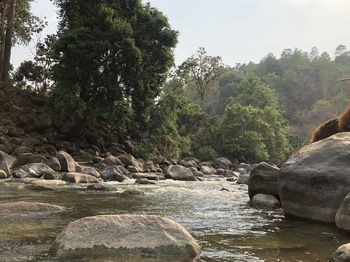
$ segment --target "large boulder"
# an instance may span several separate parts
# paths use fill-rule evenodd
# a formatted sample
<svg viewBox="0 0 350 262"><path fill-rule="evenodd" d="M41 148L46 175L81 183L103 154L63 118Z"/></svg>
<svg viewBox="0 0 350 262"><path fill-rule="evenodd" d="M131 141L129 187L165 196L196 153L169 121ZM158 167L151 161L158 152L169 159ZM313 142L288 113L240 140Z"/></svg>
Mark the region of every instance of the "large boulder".
<svg viewBox="0 0 350 262"><path fill-rule="evenodd" d="M215 160L216 165L220 168L228 170L232 168L233 167L233 163L228 159L224 157L220 157Z"/></svg>
<svg viewBox="0 0 350 262"><path fill-rule="evenodd" d="M345 244L339 247L333 255L333 257L329 260L332 262L349 262L350 260L350 243L346 244Z"/></svg>
<svg viewBox="0 0 350 262"><path fill-rule="evenodd" d="M56 156L59 161L59 162L61 166L61 171L64 172L75 172L76 170L77 164L71 155L64 151L59 151Z"/></svg>
<svg viewBox="0 0 350 262"><path fill-rule="evenodd" d="M121 165L123 164L121 160L117 157L112 155L110 155L108 156L100 162L102 163L106 165L106 166Z"/></svg>
<svg viewBox="0 0 350 262"><path fill-rule="evenodd" d="M9 155L2 151L0 151L0 170L3 170L8 176L11 172L11 169L15 160L15 158Z"/></svg>
<svg viewBox="0 0 350 262"><path fill-rule="evenodd" d="M75 183L99 183L98 179L96 177L89 175L80 173L70 172L71 173L66 173L62 176L62 180L65 181Z"/></svg>
<svg viewBox="0 0 350 262"><path fill-rule="evenodd" d="M61 170L61 166L59 160L55 157L53 157L49 159L44 163L46 164L52 169L58 172Z"/></svg>
<svg viewBox="0 0 350 262"><path fill-rule="evenodd" d="M81 173L93 176L97 178L101 178L101 174L94 168L93 167L81 166Z"/></svg>
<svg viewBox="0 0 350 262"><path fill-rule="evenodd" d="M166 170L165 178L170 179L176 180L191 181L195 181L196 179L194 175L188 168L178 165L170 165Z"/></svg>
<svg viewBox="0 0 350 262"><path fill-rule="evenodd" d="M140 159L136 159L136 158L129 154L121 154L123 155L118 155L118 157L123 163L126 167L131 166L135 167L138 172L147 172L149 171L144 161L145 160Z"/></svg>
<svg viewBox="0 0 350 262"><path fill-rule="evenodd" d="M43 203L31 202L24 202L22 201L18 202L0 203L0 214L32 214L53 213L59 213L65 210L65 208L61 206Z"/></svg>
<svg viewBox="0 0 350 262"><path fill-rule="evenodd" d="M346 231L350 231L350 192L344 199L341 204L337 211L335 218L335 221L336 225L338 228Z"/></svg>
<svg viewBox="0 0 350 262"><path fill-rule="evenodd" d="M279 194L283 209L287 215L324 222L335 222L336 213L341 203L350 190L350 177L349 173L350 163L349 159L350 145L350 133L344 132L306 146L293 155L281 168L278 185L279 189Z"/></svg>
<svg viewBox="0 0 350 262"><path fill-rule="evenodd" d="M45 175L53 175L55 171L50 168L50 167L43 163L29 163L31 164L27 164L13 171L12 176L15 178L22 178L29 177L38 178Z"/></svg>
<svg viewBox="0 0 350 262"><path fill-rule="evenodd" d="M12 168L14 169L23 166L27 164L34 163L44 163L48 160L45 157L39 154L25 153L27 154L18 155L16 158L15 163L14 161Z"/></svg>
<svg viewBox="0 0 350 262"><path fill-rule="evenodd" d="M263 194L272 195L279 199L278 190L278 178L280 171L280 169L265 162L262 162L257 165L251 170L249 179L248 184L249 189L248 189L250 200L257 194Z"/></svg>
<svg viewBox="0 0 350 262"><path fill-rule="evenodd" d="M103 258L123 256L130 256L130 261L132 261L132 256L149 256L157 258L161 258L165 261L169 258L177 258L179 262L186 260L191 261L200 255L200 248L195 239L179 224L167 218L156 216L128 215L100 215L102 216L86 217L70 223L58 236L53 245L53 251L55 251L58 257L67 259L82 258L86 257L91 258Z"/></svg>
<svg viewBox="0 0 350 262"><path fill-rule="evenodd" d="M115 181L122 182L129 177L126 176L129 175L129 171L122 166L109 166L101 171L101 176L104 181Z"/></svg>

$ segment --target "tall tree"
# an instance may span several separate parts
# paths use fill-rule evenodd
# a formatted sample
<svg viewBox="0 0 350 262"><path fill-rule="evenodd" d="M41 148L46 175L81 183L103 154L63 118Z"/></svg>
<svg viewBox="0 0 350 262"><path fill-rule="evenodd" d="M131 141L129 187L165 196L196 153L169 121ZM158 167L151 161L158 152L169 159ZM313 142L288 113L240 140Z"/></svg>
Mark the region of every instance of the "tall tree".
<svg viewBox="0 0 350 262"><path fill-rule="evenodd" d="M217 56L214 57L207 54L205 48L201 47L197 52L197 54L189 58L183 63L178 67L177 74L179 77L188 88L193 88L197 96L202 107L203 108L206 100L210 94L212 89L220 78L225 72L227 67L224 64L221 57Z"/></svg>
<svg viewBox="0 0 350 262"><path fill-rule="evenodd" d="M161 12L147 4L142 4L141 0L134 1L124 0L56 0L55 2L59 9L60 20L58 33L51 43L51 55L54 61L53 73L54 87L50 97L57 115L63 117L71 117L78 127L87 123L93 126L98 120L117 120L119 126L131 117L133 126L132 130L140 131L148 120L150 107L154 104L160 92L160 87L166 79L169 68L173 65L173 50L177 41L177 32L171 29L167 19Z"/></svg>

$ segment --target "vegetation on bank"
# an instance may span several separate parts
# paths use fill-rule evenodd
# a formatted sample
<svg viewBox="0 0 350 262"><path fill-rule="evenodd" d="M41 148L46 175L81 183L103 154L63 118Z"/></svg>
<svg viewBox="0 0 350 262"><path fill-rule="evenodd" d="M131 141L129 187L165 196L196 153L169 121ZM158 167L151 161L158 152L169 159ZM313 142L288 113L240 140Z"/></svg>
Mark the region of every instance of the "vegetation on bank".
<svg viewBox="0 0 350 262"><path fill-rule="evenodd" d="M199 48L198 52L178 66L174 67L173 51L176 45L178 33L171 26L163 13L140 0L83 0L55 0L60 20L58 32L47 37L44 42L38 44L34 60L24 62L10 74L12 88L27 89L48 96L51 111L57 123L70 122L71 134L78 135L83 128L96 129L101 124L112 126L122 137L131 136L133 140L138 141L137 153L140 157L149 158L161 155L170 158L176 158L193 155L203 160L215 159L219 155L243 161L266 161L278 163L286 159L292 150L304 144L315 126L342 110L348 102L346 86L338 80L350 73L350 53L344 45L337 46L334 60L325 52L321 54L315 47L309 52L288 49L284 50L279 58L270 53L258 63L241 64L231 67L225 65L220 57L208 55L204 48ZM31 25L22 20L27 29L27 37L41 29L42 22L30 14L30 0L20 0L19 3L26 3L27 17L31 17ZM0 4L1 14L5 7Z"/></svg>

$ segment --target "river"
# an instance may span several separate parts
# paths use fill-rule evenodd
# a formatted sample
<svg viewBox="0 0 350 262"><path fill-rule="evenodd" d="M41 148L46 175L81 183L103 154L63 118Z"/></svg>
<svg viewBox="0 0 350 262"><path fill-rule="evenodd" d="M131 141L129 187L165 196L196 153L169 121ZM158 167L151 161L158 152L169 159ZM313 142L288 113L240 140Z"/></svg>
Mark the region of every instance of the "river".
<svg viewBox="0 0 350 262"><path fill-rule="evenodd" d="M285 218L281 210L272 211L260 210L248 206L247 186L228 182L223 178L214 176L208 177L202 182L185 182L168 180L158 181L156 185L136 185L131 181L122 184L114 183L109 184L120 190L131 189L142 189L146 194L134 195L123 195L112 192L100 192L88 191L84 185L57 186L49 189L32 187L13 182L0 182L0 202L21 201L32 201L50 203L64 206L68 208L64 214L56 215L31 217L27 216L0 216L0 261L59 261L49 249L56 236L69 222L83 217L104 214L148 214L166 216L173 219L185 227L198 241L204 250L199 261L253 261L326 261L340 245L349 241L349 235L339 232L334 226L314 224Z"/></svg>

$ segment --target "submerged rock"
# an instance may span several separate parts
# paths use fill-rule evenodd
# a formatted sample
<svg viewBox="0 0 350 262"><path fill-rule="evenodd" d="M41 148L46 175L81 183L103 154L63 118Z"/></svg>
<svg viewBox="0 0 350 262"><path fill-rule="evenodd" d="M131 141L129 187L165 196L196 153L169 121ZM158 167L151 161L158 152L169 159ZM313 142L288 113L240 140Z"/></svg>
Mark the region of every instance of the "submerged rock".
<svg viewBox="0 0 350 262"><path fill-rule="evenodd" d="M350 167L349 155L350 149L350 133L343 132L304 147L291 157L281 168L281 173L279 177L279 193L283 209L287 215L291 215L303 218L324 222L335 222L335 218L338 208L345 197L349 193L350 183L349 169Z"/></svg>
<svg viewBox="0 0 350 262"><path fill-rule="evenodd" d="M280 171L280 169L265 162L262 162L257 165L251 170L248 184L249 188L249 194L250 200L257 194L263 194L272 195L279 199L278 188L278 178Z"/></svg>
<svg viewBox="0 0 350 262"><path fill-rule="evenodd" d="M3 214L28 214L47 213L58 213L64 211L65 208L61 206L44 203L31 202L27 202L22 201L18 202L0 203L0 215Z"/></svg>
<svg viewBox="0 0 350 262"><path fill-rule="evenodd" d="M275 197L271 195L261 194L256 194L252 199L250 202L250 205L254 207L261 208L272 208L270 209L280 208L281 206L281 205L278 199Z"/></svg>
<svg viewBox="0 0 350 262"><path fill-rule="evenodd" d="M167 257L178 257L180 262L184 258L193 259L199 256L200 252L200 248L195 239L179 224L167 218L156 216L128 215L101 215L103 216L86 217L70 223L58 236L52 248L60 258L81 258L86 257L90 258L124 256L149 256L157 258L163 258L165 262Z"/></svg>
<svg viewBox="0 0 350 262"><path fill-rule="evenodd" d="M102 191L117 191L111 187L110 186L99 183L100 184L94 184L87 186L87 190Z"/></svg>
<svg viewBox="0 0 350 262"><path fill-rule="evenodd" d="M145 178L138 178L135 182L136 184L149 185L155 185L156 183Z"/></svg>
<svg viewBox="0 0 350 262"><path fill-rule="evenodd" d="M170 165L166 170L165 178L170 179L176 180L191 181L195 181L196 179L194 175L188 168L178 165Z"/></svg>

